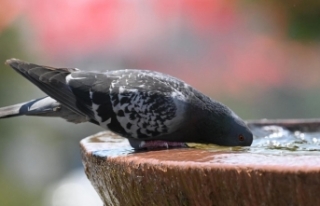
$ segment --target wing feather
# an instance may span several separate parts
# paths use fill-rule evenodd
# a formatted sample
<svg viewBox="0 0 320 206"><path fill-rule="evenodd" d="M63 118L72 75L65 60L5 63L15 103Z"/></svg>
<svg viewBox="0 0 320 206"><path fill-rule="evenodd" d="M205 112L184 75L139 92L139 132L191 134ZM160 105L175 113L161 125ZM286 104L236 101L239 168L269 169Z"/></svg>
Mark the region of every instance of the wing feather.
<svg viewBox="0 0 320 206"><path fill-rule="evenodd" d="M11 59L6 61L6 64L10 65L13 69L30 81L34 84L40 89L48 95L56 100L72 111L82 116L89 116L93 112L87 108L83 108L79 109L77 106L79 101L71 91L66 83L66 76L73 72L79 71L77 69L69 68L56 68L29 63L16 59Z"/></svg>
<svg viewBox="0 0 320 206"><path fill-rule="evenodd" d="M154 137L161 136L174 131L183 120L185 107L185 96L178 89L173 87L168 81L164 81L163 75L155 72L142 71L138 70L122 70L120 78L112 82L110 90L110 94L113 106L113 109L120 124L131 137L142 139L149 139Z"/></svg>

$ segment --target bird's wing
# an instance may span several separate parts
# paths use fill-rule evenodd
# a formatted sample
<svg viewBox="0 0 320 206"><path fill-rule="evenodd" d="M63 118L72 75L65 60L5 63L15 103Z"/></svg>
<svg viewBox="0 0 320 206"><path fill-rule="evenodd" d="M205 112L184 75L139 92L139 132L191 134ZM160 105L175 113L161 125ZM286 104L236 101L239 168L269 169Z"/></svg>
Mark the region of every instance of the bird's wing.
<svg viewBox="0 0 320 206"><path fill-rule="evenodd" d="M176 85L174 79L169 80L170 76L165 76L159 73L139 70L119 70L115 71L109 71L104 73L90 72L79 72L70 74L67 78L68 84L70 88L77 97L82 99L86 104L91 106L95 116L95 120L103 127L108 128L113 131L129 138L135 138L150 139L154 137L163 135L174 131L181 122L184 117L185 102L185 96L174 86L178 86L178 81Z"/></svg>
<svg viewBox="0 0 320 206"><path fill-rule="evenodd" d="M62 104L67 108L79 115L84 117L89 116L93 112L88 108L83 108L79 109L78 105L82 105L76 97L69 88L66 82L66 76L73 72L79 71L78 69L72 68L56 68L29 63L16 59L10 59L5 62L9 65L16 71L33 83L48 95Z"/></svg>
<svg viewBox="0 0 320 206"><path fill-rule="evenodd" d="M158 73L154 72L135 70L125 70L121 72L121 77L118 79L113 81L110 88L110 93L113 109L120 124L131 137L138 138L144 138L146 139L162 135L173 132L183 121L185 112L185 95L179 90L178 85L181 82L176 82L176 80ZM120 72L114 72L115 75Z"/></svg>

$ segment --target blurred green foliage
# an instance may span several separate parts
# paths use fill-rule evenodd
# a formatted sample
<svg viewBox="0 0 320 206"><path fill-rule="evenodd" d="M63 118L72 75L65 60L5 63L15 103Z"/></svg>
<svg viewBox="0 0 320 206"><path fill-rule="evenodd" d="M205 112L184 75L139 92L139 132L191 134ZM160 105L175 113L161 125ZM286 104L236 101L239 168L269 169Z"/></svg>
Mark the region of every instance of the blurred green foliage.
<svg viewBox="0 0 320 206"><path fill-rule="evenodd" d="M0 33L0 72L1 70L0 79L0 100L1 106L12 103L12 93L15 86L14 84L15 80L12 76L17 74L5 65L4 64L5 60L12 57L27 58L22 45L19 41L19 33L17 29L13 26L8 28ZM29 205L38 206L36 205L41 205L40 198L40 193L36 194L32 192L26 187L21 185L21 183L10 174L6 170L3 166L4 166L2 157L0 160L0 205L6 206ZM3 158L3 153L7 144L10 140L11 135L14 131L11 121L2 121L0 125L0 154ZM22 89L20 84L19 88L20 87Z"/></svg>
<svg viewBox="0 0 320 206"><path fill-rule="evenodd" d="M290 13L289 16L289 26L288 33L289 37L297 39L306 40L320 40L320 8L318 8L317 12L313 13L314 12L298 13Z"/></svg>
<svg viewBox="0 0 320 206"><path fill-rule="evenodd" d="M41 200L41 196L39 192L39 194L34 194L29 191L28 188L21 187L21 186L20 182L14 179L9 178L9 175L1 172L1 169L0 172L0 183L1 187L0 192L0 205L7 206L16 206L20 205L33 206L41 205L41 202L38 200Z"/></svg>
<svg viewBox="0 0 320 206"><path fill-rule="evenodd" d="M304 41L313 40L320 40L320 0L308 0L304 1L300 0L283 0L279 1L275 0L266 0L264 2L273 7L278 16L281 16L285 18L287 23L287 33L288 37L293 38L299 40L306 40Z"/></svg>

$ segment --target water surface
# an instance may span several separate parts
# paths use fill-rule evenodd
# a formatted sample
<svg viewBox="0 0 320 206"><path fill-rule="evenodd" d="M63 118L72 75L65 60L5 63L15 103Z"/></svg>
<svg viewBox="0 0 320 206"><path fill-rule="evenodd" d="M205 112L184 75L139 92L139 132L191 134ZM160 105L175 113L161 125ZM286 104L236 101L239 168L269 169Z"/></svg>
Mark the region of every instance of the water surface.
<svg viewBox="0 0 320 206"><path fill-rule="evenodd" d="M306 130L303 131L299 130L294 130L275 125L258 126L250 125L250 128L254 135L254 139L252 145L249 147L226 147L209 144L187 143L190 147L198 149L204 149L208 151L215 152L250 153L272 155L320 155L320 130L314 130L310 131ZM96 155L102 155L102 153L106 153L110 156L140 152L131 148L127 140L116 135L110 132L102 132L91 137L87 140L93 143L108 143L108 151L103 150L99 152L95 146L95 151Z"/></svg>

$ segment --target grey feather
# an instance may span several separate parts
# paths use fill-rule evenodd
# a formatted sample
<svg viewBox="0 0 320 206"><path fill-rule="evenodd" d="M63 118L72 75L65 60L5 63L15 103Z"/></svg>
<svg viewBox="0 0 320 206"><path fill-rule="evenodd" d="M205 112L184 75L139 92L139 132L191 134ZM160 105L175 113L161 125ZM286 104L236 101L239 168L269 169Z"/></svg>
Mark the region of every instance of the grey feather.
<svg viewBox="0 0 320 206"><path fill-rule="evenodd" d="M87 122L87 120L85 117L73 112L50 97L45 97L41 98L22 103L0 108L0 118L5 118L24 115L29 116L33 116L54 117L60 117L70 122L76 123Z"/></svg>
<svg viewBox="0 0 320 206"><path fill-rule="evenodd" d="M6 61L6 64L10 65L13 69L33 83L39 88L51 97L55 99L59 102L63 102L63 105L74 112L82 116L86 116L92 112L90 109L84 108L87 112L84 112L77 108L76 103L77 105L77 100L73 93L71 92L66 83L66 76L73 72L79 71L78 69L72 68L56 68L29 63L16 59L10 59Z"/></svg>

